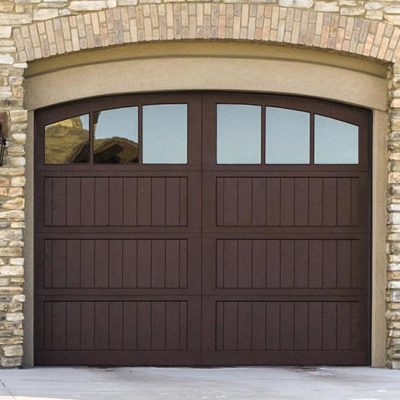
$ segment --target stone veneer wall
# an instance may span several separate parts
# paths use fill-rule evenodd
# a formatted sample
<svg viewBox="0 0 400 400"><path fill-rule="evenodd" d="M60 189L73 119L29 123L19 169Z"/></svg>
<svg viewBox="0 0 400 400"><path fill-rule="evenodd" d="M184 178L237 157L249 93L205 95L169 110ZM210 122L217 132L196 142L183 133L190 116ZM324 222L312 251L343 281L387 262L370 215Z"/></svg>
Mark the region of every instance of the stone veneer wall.
<svg viewBox="0 0 400 400"><path fill-rule="evenodd" d="M24 108L23 76L27 61L87 48L142 41L191 38L240 39L287 43L331 49L385 61L388 65L389 114L391 123L388 132L388 162L389 177L387 195L388 218L387 239L387 322L388 326L387 367L400 368L400 50L400 0L340 0L336 1L314 0L223 0L206 3L201 1L149 0L137 0L0 0L0 111L8 114L8 146L4 166L0 168L0 365L4 367L19 366L22 361L24 284L23 232L24 226L25 143L27 126L27 112Z"/></svg>

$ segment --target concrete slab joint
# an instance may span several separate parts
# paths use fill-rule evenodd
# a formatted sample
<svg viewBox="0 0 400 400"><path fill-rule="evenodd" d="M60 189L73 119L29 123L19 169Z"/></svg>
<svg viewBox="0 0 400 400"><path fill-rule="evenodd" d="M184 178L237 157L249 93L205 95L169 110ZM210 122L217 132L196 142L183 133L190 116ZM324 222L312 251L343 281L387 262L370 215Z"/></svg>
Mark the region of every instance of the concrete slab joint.
<svg viewBox="0 0 400 400"><path fill-rule="evenodd" d="M168 0L113 0L101 1L37 0L33 2L17 0L2 0L0 4L0 112L8 112L8 146L4 165L0 170L0 366L5 367L20 366L22 361L24 284L24 262L25 180L25 147L27 127L27 112L24 108L24 71L31 61L84 50L127 44L150 42L191 40L244 41L306 47L362 57L387 64L388 110L390 121L387 137L388 179L386 187L388 218L386 232L387 254L387 285L386 302L387 334L387 367L400 368L400 65L400 3L358 0L349 2L302 0L270 0L262 2L222 0L218 2L172 2Z"/></svg>

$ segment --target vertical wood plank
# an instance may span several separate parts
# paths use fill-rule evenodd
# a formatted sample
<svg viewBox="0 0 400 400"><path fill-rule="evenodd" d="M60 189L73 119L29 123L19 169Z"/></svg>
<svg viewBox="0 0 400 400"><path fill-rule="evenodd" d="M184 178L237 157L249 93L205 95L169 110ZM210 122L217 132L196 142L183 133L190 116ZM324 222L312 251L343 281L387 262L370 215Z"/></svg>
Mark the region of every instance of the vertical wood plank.
<svg viewBox="0 0 400 400"><path fill-rule="evenodd" d="M351 178L338 178L337 181L337 222L338 226L351 226Z"/></svg>
<svg viewBox="0 0 400 400"><path fill-rule="evenodd" d="M81 180L81 210L80 208L81 213L80 217L81 221L81 225L86 226L91 226L95 225L95 178L82 177Z"/></svg>
<svg viewBox="0 0 400 400"><path fill-rule="evenodd" d="M66 240L66 254L67 252L66 261L66 288L79 288L81 281L81 262L80 257L81 251L80 240Z"/></svg>
<svg viewBox="0 0 400 400"><path fill-rule="evenodd" d="M138 251L137 274L137 288L151 288L151 240L138 240L137 246L138 248L137 253Z"/></svg>
<svg viewBox="0 0 400 400"><path fill-rule="evenodd" d="M337 243L337 288L350 288L351 284L351 240L338 240Z"/></svg>
<svg viewBox="0 0 400 400"><path fill-rule="evenodd" d="M53 271L53 240L45 240L44 243L44 287L47 288L51 288L53 285L53 277L52 279Z"/></svg>
<svg viewBox="0 0 400 400"><path fill-rule="evenodd" d="M280 320L280 302L268 302L265 304L266 310L266 324L265 333L266 331L265 340L265 350L280 350L280 335L281 337L280 328L281 323Z"/></svg>
<svg viewBox="0 0 400 400"><path fill-rule="evenodd" d="M266 282L268 288L279 288L281 283L281 277L280 279L281 271L281 240L267 240L266 257Z"/></svg>
<svg viewBox="0 0 400 400"><path fill-rule="evenodd" d="M351 225L353 226L357 226L360 224L359 205L360 198L359 189L359 178L352 178L351 181Z"/></svg>
<svg viewBox="0 0 400 400"><path fill-rule="evenodd" d="M109 302L95 302L95 350L108 350L109 348Z"/></svg>
<svg viewBox="0 0 400 400"><path fill-rule="evenodd" d="M179 302L170 301L166 303L166 309L165 314L166 318L165 347L166 350L179 350L179 321L180 317L179 312Z"/></svg>
<svg viewBox="0 0 400 400"><path fill-rule="evenodd" d="M295 218L295 226L308 226L309 216L309 212L308 208L309 202L309 178L295 178L295 189L294 202L295 210L294 208Z"/></svg>
<svg viewBox="0 0 400 400"><path fill-rule="evenodd" d="M67 256L66 251L66 240L53 240L53 261L52 265L53 267L52 280L53 278L52 287L55 288L66 288L66 260Z"/></svg>
<svg viewBox="0 0 400 400"><path fill-rule="evenodd" d="M281 350L294 350L294 302L281 302L280 307L281 307L280 314L280 320L281 322L280 327L281 341L280 339L281 346Z"/></svg>
<svg viewBox="0 0 400 400"><path fill-rule="evenodd" d="M137 177L124 177L123 180L123 225L128 226L137 226L138 211L137 196L138 198L137 187Z"/></svg>
<svg viewBox="0 0 400 400"><path fill-rule="evenodd" d="M351 319L350 304L342 302L337 304L337 327L338 325L337 334L337 350L350 350L351 346Z"/></svg>
<svg viewBox="0 0 400 400"><path fill-rule="evenodd" d="M137 213L138 223L139 226L151 226L151 207L152 203L151 182L151 178L138 178L138 211Z"/></svg>
<svg viewBox="0 0 400 400"><path fill-rule="evenodd" d="M53 348L52 340L53 334L53 327L52 325L53 319L52 302L44 302L44 319L43 317L44 322L43 341L42 345L44 350L52 350Z"/></svg>
<svg viewBox="0 0 400 400"><path fill-rule="evenodd" d="M238 226L252 226L252 178L242 177L244 178L238 178Z"/></svg>
<svg viewBox="0 0 400 400"><path fill-rule="evenodd" d="M179 243L179 248L180 252L179 259L179 277L180 275L179 286L181 288L188 288L189 260L188 262L189 256L188 241L186 240L180 240Z"/></svg>
<svg viewBox="0 0 400 400"><path fill-rule="evenodd" d="M81 302L81 336L80 341L81 347L80 345L81 350L94 350L95 346L95 304L92 302L88 302L84 301L86 302Z"/></svg>
<svg viewBox="0 0 400 400"><path fill-rule="evenodd" d="M309 349L317 351L322 350L323 346L323 325L322 306L322 302L309 302L309 316L308 321L309 343Z"/></svg>
<svg viewBox="0 0 400 400"><path fill-rule="evenodd" d="M238 278L238 257L237 259L238 251L238 240L224 240L224 288L237 288Z"/></svg>
<svg viewBox="0 0 400 400"><path fill-rule="evenodd" d="M238 313L238 302L226 301L224 304L224 350L237 350L238 342L238 321L237 317Z"/></svg>
<svg viewBox="0 0 400 400"><path fill-rule="evenodd" d="M294 260L295 251L294 240L281 240L281 256L280 254L281 261L280 265L281 273L281 282L280 286L283 288L290 288L294 287L294 283L295 273L294 268L295 258Z"/></svg>
<svg viewBox="0 0 400 400"><path fill-rule="evenodd" d="M179 333L180 341L180 345L179 350L187 350L188 346L188 305L186 301L182 301L181 303L180 301L180 335Z"/></svg>
<svg viewBox="0 0 400 400"><path fill-rule="evenodd" d="M216 318L215 316L216 322L216 350L223 350L224 348L224 303L220 301L217 301L216 304Z"/></svg>
<svg viewBox="0 0 400 400"><path fill-rule="evenodd" d="M118 177L113 177L109 179L109 188L110 186L109 192L109 226L122 226L123 222L124 206L123 179L123 178Z"/></svg>
<svg viewBox="0 0 400 400"><path fill-rule="evenodd" d="M187 226L188 224L188 204L189 200L188 185L188 179L186 178L180 178L180 199L179 203L180 213L180 226Z"/></svg>
<svg viewBox="0 0 400 400"><path fill-rule="evenodd" d="M337 325L336 316L336 303L332 302L323 302L323 350L336 350Z"/></svg>
<svg viewBox="0 0 400 400"><path fill-rule="evenodd" d="M216 240L216 280L217 288L223 288L224 286L224 276L225 272L224 257L224 240Z"/></svg>
<svg viewBox="0 0 400 400"><path fill-rule="evenodd" d="M267 204L266 191L267 179L262 177L263 178L254 177L252 180L252 190L251 194L252 204L252 226L265 226L267 221L266 220Z"/></svg>
<svg viewBox="0 0 400 400"><path fill-rule="evenodd" d="M123 240L109 240L109 284L110 288L123 288L123 282L124 278L123 273Z"/></svg>
<svg viewBox="0 0 400 400"><path fill-rule="evenodd" d="M238 185L237 178L233 178L225 177L224 180L224 212L223 216L224 226L238 226Z"/></svg>
<svg viewBox="0 0 400 400"><path fill-rule="evenodd" d="M53 191L52 196L53 200L52 205L53 206L52 213L52 217L53 215L52 221L54 226L66 226L66 216L67 212L66 207L66 178L55 177L53 180Z"/></svg>
<svg viewBox="0 0 400 400"><path fill-rule="evenodd" d="M109 350L122 350L123 348L123 303L121 302L111 301L113 302L109 302Z"/></svg>
<svg viewBox="0 0 400 400"><path fill-rule="evenodd" d="M295 199L294 182L294 178L281 178L281 226L294 226Z"/></svg>
<svg viewBox="0 0 400 400"><path fill-rule="evenodd" d="M107 226L109 223L109 195L110 197L109 188L109 178L104 178L96 177L95 180L95 225L100 226Z"/></svg>
<svg viewBox="0 0 400 400"><path fill-rule="evenodd" d="M138 240L123 240L122 243L123 248L122 251L122 277L123 275L122 283L123 288L137 288L137 246Z"/></svg>
<svg viewBox="0 0 400 400"><path fill-rule="evenodd" d="M151 180L151 188L152 192L151 197L152 226L165 226L166 220L166 178L153 177Z"/></svg>
<svg viewBox="0 0 400 400"><path fill-rule="evenodd" d="M295 318L295 347L294 345L295 350L308 350L308 326L309 328L308 319L309 315L308 310L308 302L295 302L295 313L294 311Z"/></svg>
<svg viewBox="0 0 400 400"><path fill-rule="evenodd" d="M281 182L280 178L267 178L267 186L266 190L267 194L267 208L266 206L267 212L267 226L280 226L281 222L280 220L281 212Z"/></svg>
<svg viewBox="0 0 400 400"><path fill-rule="evenodd" d="M255 301L251 303L252 305L251 317L252 325L251 323L252 345L252 350L265 350L265 343L266 333L265 329L266 327L266 323L265 316L266 318L265 302L259 301Z"/></svg>
<svg viewBox="0 0 400 400"><path fill-rule="evenodd" d="M67 330L66 322L67 324L66 317L66 302L60 301L56 301L52 303L52 328L53 326L52 349L55 350L65 350L67 341L66 334Z"/></svg>
<svg viewBox="0 0 400 400"><path fill-rule="evenodd" d="M180 215L180 206L179 202L180 198L180 183L179 178L174 177L166 178L166 189L165 187L166 193L166 226L180 226L180 221L179 219Z"/></svg>
<svg viewBox="0 0 400 400"><path fill-rule="evenodd" d="M45 226L49 226L53 225L53 179L51 178L44 178L44 222Z"/></svg>
<svg viewBox="0 0 400 400"><path fill-rule="evenodd" d="M265 288L266 286L266 240L252 240L252 278L251 287L256 288Z"/></svg>
<svg viewBox="0 0 400 400"><path fill-rule="evenodd" d="M309 226L322 226L323 220L323 182L322 178L309 178L309 197L308 195L309 202Z"/></svg>
<svg viewBox="0 0 400 400"><path fill-rule="evenodd" d="M323 226L336 226L337 224L337 178L323 178Z"/></svg>
<svg viewBox="0 0 400 400"><path fill-rule="evenodd" d="M251 342L252 338L251 325L251 311L252 307L251 302L247 302L239 301L238 304L238 341L237 350L251 350Z"/></svg>
<svg viewBox="0 0 400 400"><path fill-rule="evenodd" d="M294 261L295 259L294 286L297 288L308 288L309 278L308 274L309 262L309 240L294 240L295 248L295 252Z"/></svg>
<svg viewBox="0 0 400 400"><path fill-rule="evenodd" d="M216 225L219 226L223 226L224 224L224 178L220 177L217 177L216 180Z"/></svg>
<svg viewBox="0 0 400 400"><path fill-rule="evenodd" d="M95 240L80 240L81 250L81 288L95 288Z"/></svg>
<svg viewBox="0 0 400 400"><path fill-rule="evenodd" d="M67 225L72 226L79 226L81 222L80 220L81 212L81 179L74 177L66 178L66 193L67 215Z"/></svg>
<svg viewBox="0 0 400 400"><path fill-rule="evenodd" d="M151 288L164 288L165 286L166 277L165 276L166 268L165 264L166 248L165 240L152 240L151 243Z"/></svg>
<svg viewBox="0 0 400 400"><path fill-rule="evenodd" d="M151 350L151 326L152 302L138 302L137 305L138 307L137 312L138 316L137 319L138 323L137 332L137 350Z"/></svg>
<svg viewBox="0 0 400 400"><path fill-rule="evenodd" d="M80 302L66 302L66 326L67 330L66 335L66 350L80 350L81 323L80 306Z"/></svg>
<svg viewBox="0 0 400 400"><path fill-rule="evenodd" d="M324 240L323 243L323 288L336 288L337 286L336 278L337 276L336 266L337 262L336 245L336 240Z"/></svg>
<svg viewBox="0 0 400 400"><path fill-rule="evenodd" d="M165 243L166 248L165 267L165 288L179 288L180 279L180 275L179 266L180 266L179 255L180 251L179 240L166 240Z"/></svg>
<svg viewBox="0 0 400 400"><path fill-rule="evenodd" d="M137 303L128 301L123 303L123 346L124 350L136 350L137 348Z"/></svg>
<svg viewBox="0 0 400 400"><path fill-rule="evenodd" d="M310 240L309 243L309 288L322 288L322 276L323 254L323 240Z"/></svg>
<svg viewBox="0 0 400 400"><path fill-rule="evenodd" d="M166 344L166 340L165 338L166 334L165 330L166 326L166 311L165 302L158 301L152 303L152 327L151 325L152 339L151 338L152 347L151 345L152 350L157 350L161 351L165 350Z"/></svg>
<svg viewBox="0 0 400 400"><path fill-rule="evenodd" d="M95 288L108 288L109 284L109 240L95 240Z"/></svg>
<svg viewBox="0 0 400 400"><path fill-rule="evenodd" d="M238 288L251 288L252 284L252 240L239 240L238 243Z"/></svg>

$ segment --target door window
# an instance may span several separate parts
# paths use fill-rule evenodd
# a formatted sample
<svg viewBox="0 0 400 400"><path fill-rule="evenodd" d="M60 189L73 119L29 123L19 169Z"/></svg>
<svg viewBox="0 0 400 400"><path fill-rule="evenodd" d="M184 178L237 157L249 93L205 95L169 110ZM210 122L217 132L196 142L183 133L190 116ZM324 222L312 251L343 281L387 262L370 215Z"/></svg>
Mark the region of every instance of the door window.
<svg viewBox="0 0 400 400"><path fill-rule="evenodd" d="M261 107L252 105L230 104L217 104L217 164L261 164Z"/></svg>

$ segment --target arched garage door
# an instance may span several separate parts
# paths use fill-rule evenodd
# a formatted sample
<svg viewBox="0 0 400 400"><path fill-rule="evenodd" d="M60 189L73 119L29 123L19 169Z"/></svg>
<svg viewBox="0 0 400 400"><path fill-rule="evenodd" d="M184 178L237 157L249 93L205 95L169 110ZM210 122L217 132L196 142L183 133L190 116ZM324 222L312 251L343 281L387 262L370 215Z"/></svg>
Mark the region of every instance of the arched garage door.
<svg viewBox="0 0 400 400"><path fill-rule="evenodd" d="M129 95L92 99L36 111L35 227L35 364L84 365L205 365L314 364L364 365L369 363L370 171L369 158L369 111L309 98L221 93L181 93L153 95Z"/></svg>

